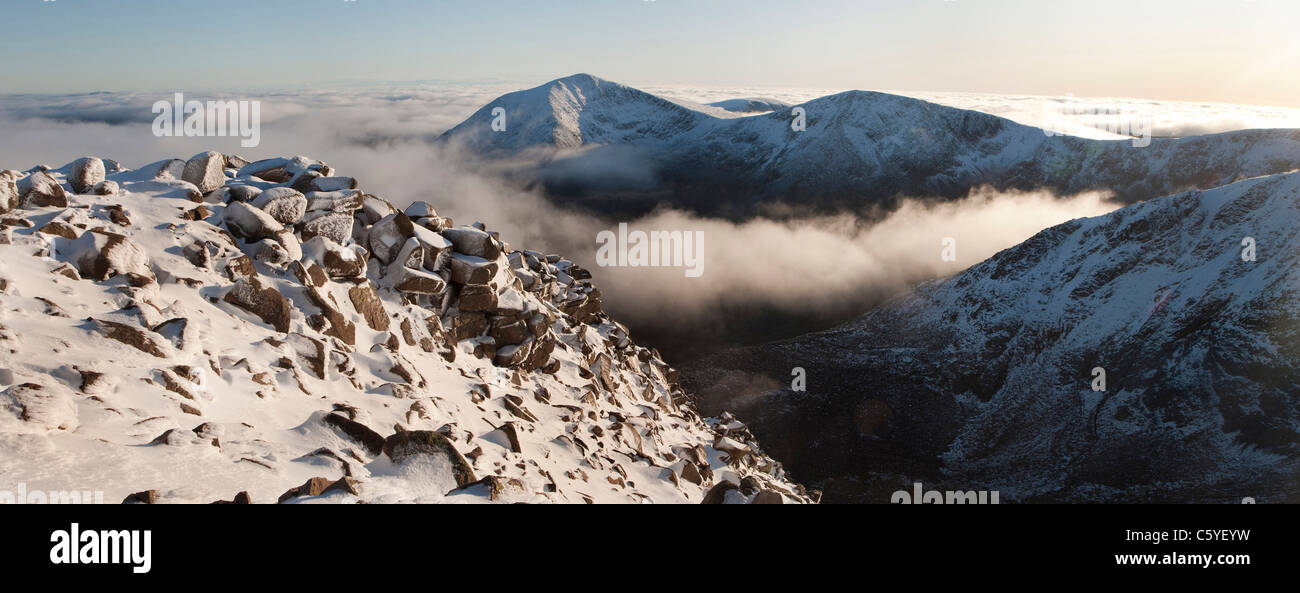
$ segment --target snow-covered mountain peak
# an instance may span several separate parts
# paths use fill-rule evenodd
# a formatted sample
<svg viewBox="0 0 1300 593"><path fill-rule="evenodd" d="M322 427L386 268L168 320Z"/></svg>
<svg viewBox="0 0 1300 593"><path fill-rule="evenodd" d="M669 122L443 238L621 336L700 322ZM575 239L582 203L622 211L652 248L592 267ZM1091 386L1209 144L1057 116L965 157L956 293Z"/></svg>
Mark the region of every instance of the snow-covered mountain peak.
<svg viewBox="0 0 1300 593"><path fill-rule="evenodd" d="M465 121L442 136L444 140L464 143L471 149L485 153L510 153L532 148L571 149L597 145L654 143L668 141L712 118L700 112L627 86L586 74L579 74L552 81L534 88L506 94L488 104Z"/></svg>
<svg viewBox="0 0 1300 593"><path fill-rule="evenodd" d="M819 210L866 209L904 197L958 198L981 186L1069 194L1093 190L1111 191L1125 203L1199 187L1215 187L1243 179L1300 169L1300 132L1293 130L1252 130L1175 139L1154 138L1148 146L1135 146L1133 140L1093 140L1056 135L997 116L874 91L846 91L757 115L724 117L591 76L579 75L500 97L441 137L483 157L512 156L536 150L537 163L523 166L522 174L565 196L597 198L588 202L624 209L639 194L647 210L665 201L706 214L745 217L772 201ZM600 200L601 195L619 195L621 200Z"/></svg>

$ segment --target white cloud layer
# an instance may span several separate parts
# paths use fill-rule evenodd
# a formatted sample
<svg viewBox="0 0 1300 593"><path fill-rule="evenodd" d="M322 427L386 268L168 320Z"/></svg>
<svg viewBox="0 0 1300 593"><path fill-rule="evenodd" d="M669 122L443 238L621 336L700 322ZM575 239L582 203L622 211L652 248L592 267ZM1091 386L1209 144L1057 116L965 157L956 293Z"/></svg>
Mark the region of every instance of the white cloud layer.
<svg viewBox="0 0 1300 593"><path fill-rule="evenodd" d="M754 220L742 223L705 219L674 210L662 210L636 221L615 221L553 208L541 197L467 165L460 156L433 146L428 141L510 88L494 85L365 85L335 90L311 90L238 96L186 96L198 100L231 99L262 101L262 145L255 149L240 149L238 138L157 138L151 134L151 102L169 97L107 93L50 96L14 95L0 97L0 168L27 168L40 162L57 167L85 154L114 158L131 167L211 149L257 158L301 154L320 159L361 180L363 189L401 204L424 199L462 223L483 220L515 245L564 254L593 269L606 294L609 309L636 322L663 319L704 321L719 311L763 307L800 311L834 308L869 294L888 294L919 280L958 271L1061 221L1103 213L1115 207L1101 193L1061 198L1041 193L996 194L984 190L961 202L937 205L915 200L873 225L845 216L786 221ZM705 230L705 277L690 280L679 270L594 267L595 234L620 222L644 229ZM1244 127L1300 127L1300 110L1242 106L1128 101L1123 104L1152 112L1156 135L1220 131ZM945 93L911 94L951 106L977 109L1031 124L1044 121L1062 99ZM674 100L702 103L737 97L764 97L795 103L826 94L815 89L648 87ZM938 257L944 237L957 239L958 261L946 263Z"/></svg>

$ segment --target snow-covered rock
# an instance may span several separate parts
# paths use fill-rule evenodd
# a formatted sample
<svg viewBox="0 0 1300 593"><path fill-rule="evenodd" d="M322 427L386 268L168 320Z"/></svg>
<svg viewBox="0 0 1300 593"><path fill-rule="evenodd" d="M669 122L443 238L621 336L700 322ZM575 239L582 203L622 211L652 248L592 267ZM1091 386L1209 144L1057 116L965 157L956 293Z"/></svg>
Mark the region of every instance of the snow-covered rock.
<svg viewBox="0 0 1300 593"><path fill-rule="evenodd" d="M303 217L307 210L307 199L301 192L287 187L273 187L262 192L250 201L250 205L260 209L282 224L291 225L298 223Z"/></svg>
<svg viewBox="0 0 1300 593"><path fill-rule="evenodd" d="M73 265L83 278L101 281L119 275L134 275L139 277L152 279L154 275L149 265L149 258L145 250L124 235L98 230L82 233L76 238L59 240L56 245L56 257Z"/></svg>
<svg viewBox="0 0 1300 593"><path fill-rule="evenodd" d="M367 266L364 253L359 253L354 247L345 247L324 236L317 236L310 239L303 244L303 262L319 265L329 277L334 279L349 278L365 278Z"/></svg>
<svg viewBox="0 0 1300 593"><path fill-rule="evenodd" d="M17 176L16 172L6 171L0 171L0 214L5 213L19 206L19 192L16 183Z"/></svg>
<svg viewBox="0 0 1300 593"><path fill-rule="evenodd" d="M223 216L225 224L235 236L255 240L273 237L285 228L270 214L245 202L236 201L228 204L224 210Z"/></svg>
<svg viewBox="0 0 1300 593"><path fill-rule="evenodd" d="M68 178L70 185L75 193L88 193L98 184L104 181L106 172L104 163L101 159L93 157L83 157L71 163Z"/></svg>
<svg viewBox="0 0 1300 593"><path fill-rule="evenodd" d="M213 151L208 151L193 156L186 162L182 172L181 179L195 185L201 193L206 194L211 192L222 186L226 178L224 173L225 157L220 153Z"/></svg>
<svg viewBox="0 0 1300 593"><path fill-rule="evenodd" d="M465 238L459 246L433 228L417 224L382 198L340 190L299 196L291 186L308 170L313 183L338 177L326 164L302 157L248 163L224 156L223 173L240 168L197 207L185 190L196 184L173 178L176 160L160 161L142 171L113 167L104 181L121 184L121 192L68 195L69 209L24 204L10 217L40 222L6 227L0 250L0 479L19 477L33 487L80 488L88 475L108 499L136 502L562 502L701 502L718 482L742 475L752 488L727 492L729 502L815 502L817 495L798 486L752 439L728 433L743 448L715 449L721 433L699 414L658 353L635 344L599 307L599 290L571 276L564 290L556 289L559 259L525 258L482 229L450 233ZM488 247L502 251L456 285L447 263ZM67 167L16 175L52 193L73 170ZM281 201L333 218L324 231L310 228L319 217L276 216ZM535 276L530 289L518 288L515 266ZM431 205L411 210L427 221L437 216ZM392 250L382 259L370 249L376 244Z"/></svg>
<svg viewBox="0 0 1300 593"><path fill-rule="evenodd" d="M60 183L56 181L50 174L42 171L36 171L18 179L16 183L20 204L27 208L53 207L66 208L68 204L66 192Z"/></svg>

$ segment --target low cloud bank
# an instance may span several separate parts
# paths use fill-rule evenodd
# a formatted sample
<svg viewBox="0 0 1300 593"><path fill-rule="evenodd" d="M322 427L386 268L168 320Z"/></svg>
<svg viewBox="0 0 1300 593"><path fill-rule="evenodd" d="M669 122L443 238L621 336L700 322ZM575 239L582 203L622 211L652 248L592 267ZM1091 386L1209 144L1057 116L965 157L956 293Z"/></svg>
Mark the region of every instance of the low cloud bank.
<svg viewBox="0 0 1300 593"><path fill-rule="evenodd" d="M251 159L298 154L320 159L361 180L363 189L399 204L425 199L462 224L482 220L516 246L563 254L591 270L605 294L607 309L634 326L708 325L718 319L764 309L803 315L823 310L848 310L922 280L957 272L1054 224L1111 210L1117 207L1099 192L1063 197L1042 193L976 191L965 200L945 204L906 199L899 209L869 224L849 214L789 220L756 219L742 222L703 218L678 210L662 209L635 220L614 220L555 207L541 195L508 182L486 168L472 165L453 149L432 144L429 140L499 94L500 88L458 87L448 90L386 89L352 93L325 92L247 98L263 100L262 146L241 150L238 138L159 138L151 135L149 105L163 96L72 95L56 101L32 96L2 98L0 130L7 139L0 147L0 168L26 168L42 162L56 167L86 154L114 158L131 167L211 149L240 154ZM598 232L615 229L621 221L636 230L703 231L703 276L689 279L680 268L597 267L595 260ZM955 262L941 259L944 238L955 239Z"/></svg>

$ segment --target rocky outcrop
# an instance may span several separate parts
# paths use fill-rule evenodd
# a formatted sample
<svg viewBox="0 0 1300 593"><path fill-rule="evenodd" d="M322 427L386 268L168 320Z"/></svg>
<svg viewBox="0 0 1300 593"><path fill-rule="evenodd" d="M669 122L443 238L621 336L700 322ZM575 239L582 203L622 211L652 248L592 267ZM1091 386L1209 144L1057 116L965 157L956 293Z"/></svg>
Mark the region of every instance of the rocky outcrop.
<svg viewBox="0 0 1300 593"><path fill-rule="evenodd" d="M757 483L727 500L742 503L774 491L791 503L812 501L752 439L700 417L658 352L639 346L603 310L591 276L563 257L513 248L481 223L460 227L425 201L399 208L319 161L298 157L251 162L205 152L187 161L168 159L131 171L105 161L102 181L92 160L26 173L0 172L0 182L24 179L25 198L5 218L0 257L46 259L36 266L16 266L23 278L0 277L0 311L24 311L21 333L0 325L0 434L64 432L79 445L45 448L51 465L90 471L79 458L62 457L62 451L114 449L105 459L129 459L148 467L165 448L167 464L195 464L198 482L165 486L167 501L220 502L245 479L250 493L233 501L332 502L604 502L696 502L720 481ZM77 184L65 210L46 205L75 174ZM98 192L112 183L127 191ZM151 475L171 475L160 465Z"/></svg>

